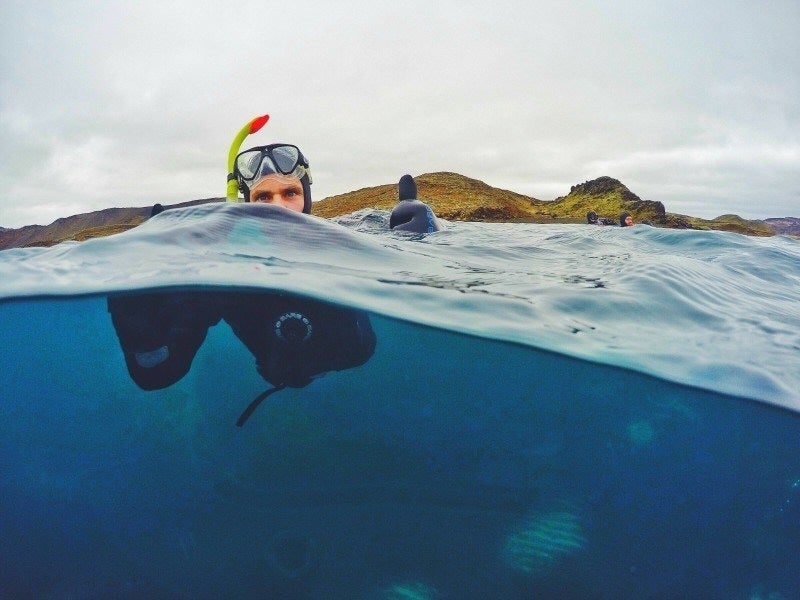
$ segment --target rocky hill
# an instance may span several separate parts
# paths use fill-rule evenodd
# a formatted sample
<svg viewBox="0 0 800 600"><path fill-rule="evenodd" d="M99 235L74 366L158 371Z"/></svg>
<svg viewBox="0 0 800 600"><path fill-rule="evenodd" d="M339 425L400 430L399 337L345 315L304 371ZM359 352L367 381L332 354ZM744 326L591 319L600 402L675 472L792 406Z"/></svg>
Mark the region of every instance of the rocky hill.
<svg viewBox="0 0 800 600"><path fill-rule="evenodd" d="M447 220L482 221L505 221L521 219L530 216L532 205L542 201L517 193L492 187L481 181L450 172L438 172L415 177L419 198L428 203L437 215ZM345 214L368 207L390 210L398 203L398 185L395 183L357 190L346 194L330 197L314 203L313 214L328 218Z"/></svg>
<svg viewBox="0 0 800 600"><path fill-rule="evenodd" d="M786 217L782 218L769 218L764 220L764 222L773 229L776 233L795 236L800 236L800 218L792 217Z"/></svg>
<svg viewBox="0 0 800 600"><path fill-rule="evenodd" d="M664 205L660 202L643 200L617 180L610 177L602 177L573 186L569 194L546 203L537 213L556 219L584 222L589 211L595 211L600 217L617 223L619 215L623 212L630 212L635 222L648 222L654 225L664 226L683 227L684 223L668 220Z"/></svg>
<svg viewBox="0 0 800 600"><path fill-rule="evenodd" d="M661 202L641 199L618 180L606 176L573 186L568 194L551 201L544 201L511 191L494 188L481 181L450 172L439 172L421 175L415 178L420 198L428 203L439 216L447 220L548 223L586 223L586 213L592 210L610 221L616 222L620 213L630 212L635 222L648 222L655 226L692 229L719 229L753 235L773 235L777 232L798 235L800 219L791 218L749 221L734 215L724 215L711 221L667 212ZM152 206L137 208L114 208L62 218L47 226L34 225L15 229L0 228L0 249L30 246L50 246L65 240L80 240L112 234L134 227L149 218ZM397 183L392 183L333 196L314 203L313 214L329 218L366 208L391 209L397 204ZM222 202L224 198L209 198L176 204L169 207L180 207L211 202Z"/></svg>
<svg viewBox="0 0 800 600"><path fill-rule="evenodd" d="M145 221L151 214L152 206L135 208L112 208L60 218L49 225L31 225L16 229L0 228L0 250L18 247L51 246L64 241L71 240L82 241L86 239L114 234L134 227ZM224 200L224 198L210 198L174 204L170 207L182 207Z"/></svg>
<svg viewBox="0 0 800 600"><path fill-rule="evenodd" d="M513 192L491 187L484 183L455 173L442 172L422 175L415 178L420 198L428 203L437 215L449 220L551 223L585 223L587 212L592 211L616 224L621 212L630 212L635 222L647 222L655 226L689 229L718 229L751 235L770 236L777 232L762 221L749 221L734 215L726 215L708 220L667 212L661 202L641 199L618 180L610 177L603 177L572 186L569 194L551 201L545 201ZM360 190L328 198L314 204L314 214L329 218L369 207L391 209L397 202L397 184L390 184Z"/></svg>

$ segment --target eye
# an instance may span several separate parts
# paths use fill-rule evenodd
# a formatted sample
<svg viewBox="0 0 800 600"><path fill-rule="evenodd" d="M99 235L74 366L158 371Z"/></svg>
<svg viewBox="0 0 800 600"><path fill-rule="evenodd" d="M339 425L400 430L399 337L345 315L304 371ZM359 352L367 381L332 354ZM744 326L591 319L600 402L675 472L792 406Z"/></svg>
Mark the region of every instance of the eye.
<svg viewBox="0 0 800 600"><path fill-rule="evenodd" d="M259 202L267 202L268 200L268 194L264 192L260 192L255 195L255 197L252 201Z"/></svg>

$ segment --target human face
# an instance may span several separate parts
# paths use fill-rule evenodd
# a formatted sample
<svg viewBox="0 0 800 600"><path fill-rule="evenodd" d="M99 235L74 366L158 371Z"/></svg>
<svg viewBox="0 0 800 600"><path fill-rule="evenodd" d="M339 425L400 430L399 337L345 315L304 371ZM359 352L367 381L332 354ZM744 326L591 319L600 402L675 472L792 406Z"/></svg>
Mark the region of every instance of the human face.
<svg viewBox="0 0 800 600"><path fill-rule="evenodd" d="M271 174L260 180L256 186L250 190L250 202L272 204L281 206L297 212L302 212L304 207L304 197L302 185L299 178L293 175Z"/></svg>
<svg viewBox="0 0 800 600"><path fill-rule="evenodd" d="M625 220L626 225L629 226L633 226L633 220L631 216L627 216Z"/></svg>

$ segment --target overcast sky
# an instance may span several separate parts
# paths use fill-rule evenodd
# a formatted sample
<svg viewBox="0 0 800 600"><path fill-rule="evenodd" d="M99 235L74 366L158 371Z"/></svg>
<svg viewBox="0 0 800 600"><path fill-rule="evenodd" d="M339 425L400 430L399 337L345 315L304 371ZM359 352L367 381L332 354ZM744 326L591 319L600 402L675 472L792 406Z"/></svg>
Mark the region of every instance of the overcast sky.
<svg viewBox="0 0 800 600"><path fill-rule="evenodd" d="M0 3L0 227L47 224L60 217L115 206L142 206L224 195L226 154L233 135L251 118L269 112L270 123L245 143L294 142L311 159L314 199L396 181L403 174L452 171L544 200L567 194L571 185L605 175L616 177L642 198L663 201L668 211L705 217L734 213L751 218L800 215L800 8L799 0L583 1L545 0L474 2L388 1L226 2L145 0L120 2L4 0Z"/></svg>

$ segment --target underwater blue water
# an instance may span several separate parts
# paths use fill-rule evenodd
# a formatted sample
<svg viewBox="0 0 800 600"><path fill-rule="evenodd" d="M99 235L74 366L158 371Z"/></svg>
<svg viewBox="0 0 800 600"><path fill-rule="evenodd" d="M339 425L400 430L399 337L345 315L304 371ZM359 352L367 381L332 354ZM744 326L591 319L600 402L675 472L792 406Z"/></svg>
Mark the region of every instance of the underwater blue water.
<svg viewBox="0 0 800 600"><path fill-rule="evenodd" d="M330 222L261 205L207 205L163 213L132 231L86 242L0 253L0 598L536 598L795 598L800 588L800 244L792 238L751 238L728 233L558 225L451 223L441 232L425 236L387 232L385 211L364 211ZM241 428L234 423L252 398L270 386L256 370L254 357L223 321L211 327L186 376L163 390L143 391L131 380L108 309L107 297L155 290L236 296L246 291L295 295L366 311L378 343L364 365L329 372L303 387L284 389L268 397Z"/></svg>

